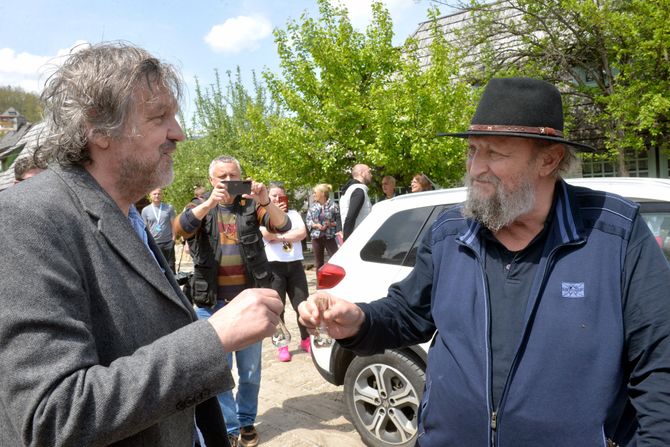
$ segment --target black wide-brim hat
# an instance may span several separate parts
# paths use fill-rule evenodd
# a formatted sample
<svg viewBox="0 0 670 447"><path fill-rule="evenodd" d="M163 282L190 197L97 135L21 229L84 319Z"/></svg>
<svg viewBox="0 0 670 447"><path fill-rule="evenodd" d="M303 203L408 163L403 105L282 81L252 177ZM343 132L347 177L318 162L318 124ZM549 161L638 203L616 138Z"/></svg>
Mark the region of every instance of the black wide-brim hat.
<svg viewBox="0 0 670 447"><path fill-rule="evenodd" d="M583 152L595 152L596 149L588 145L568 140L563 137L564 122L561 95L555 86L547 82L535 79L515 77L516 78L492 78L485 88L467 132L441 133L437 136L469 137L480 136L507 136L537 139L552 141L570 145Z"/></svg>

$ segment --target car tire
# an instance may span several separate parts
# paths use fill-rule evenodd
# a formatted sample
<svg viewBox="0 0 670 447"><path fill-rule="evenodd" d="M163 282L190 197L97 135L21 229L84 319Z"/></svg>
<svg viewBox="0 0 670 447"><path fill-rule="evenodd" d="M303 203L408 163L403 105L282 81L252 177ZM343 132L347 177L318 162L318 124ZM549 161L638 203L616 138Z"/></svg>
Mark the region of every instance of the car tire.
<svg viewBox="0 0 670 447"><path fill-rule="evenodd" d="M366 445L372 447L409 447L415 445L418 423L418 413L425 382L425 369L418 360L403 352L388 350L383 353L367 357L355 357L348 368L344 380L344 400L355 427Z"/></svg>

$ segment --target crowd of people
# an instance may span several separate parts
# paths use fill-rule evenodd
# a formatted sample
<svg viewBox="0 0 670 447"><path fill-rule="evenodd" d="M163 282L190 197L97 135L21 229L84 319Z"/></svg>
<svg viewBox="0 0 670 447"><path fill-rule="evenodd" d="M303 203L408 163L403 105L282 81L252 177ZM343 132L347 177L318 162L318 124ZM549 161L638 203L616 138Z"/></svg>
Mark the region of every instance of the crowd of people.
<svg viewBox="0 0 670 447"><path fill-rule="evenodd" d="M300 348L309 352L309 334L324 323L340 345L363 356L432 340L416 445L423 447L478 445L670 445L670 301L667 296L670 268L634 203L613 195L570 186L560 178L575 158L575 150L592 151L592 147L564 138L561 95L552 84L528 78L492 79L487 85L468 131L444 135L468 139L467 201L440 216L420 244L413 273L389 289L387 298L363 305L321 291L308 297L301 242L310 237L318 269L371 211L369 191L373 175L368 164L355 164L336 204L331 184L317 184L305 219L290 207L284 185L246 181L238 159L223 154L209 163L210 191L200 190L180 214L162 200L162 190L173 181L172 156L185 136L175 117L183 85L174 67L127 43L100 43L72 54L50 78L44 90L46 140L34 159L49 160L49 167L17 165L17 185L0 194L0 244L7 251L1 259L0 324L0 445L257 446L261 440L255 426L261 377L261 342L283 324L286 295L299 316ZM175 279L175 239L186 239L194 267L187 297ZM412 177L411 192L435 189L433 182L422 172ZM386 175L381 182L385 200L396 195L396 179ZM278 346L278 361L291 361L287 346ZM134 205L148 194L151 202L140 213Z"/></svg>

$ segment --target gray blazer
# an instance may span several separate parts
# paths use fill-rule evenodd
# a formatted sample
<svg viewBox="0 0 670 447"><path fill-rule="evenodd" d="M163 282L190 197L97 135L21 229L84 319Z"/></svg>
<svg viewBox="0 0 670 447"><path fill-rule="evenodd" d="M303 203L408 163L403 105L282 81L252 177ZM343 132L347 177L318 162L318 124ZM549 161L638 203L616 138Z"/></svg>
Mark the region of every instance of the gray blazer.
<svg viewBox="0 0 670 447"><path fill-rule="evenodd" d="M118 207L87 171L78 167L52 167L47 171L0 193L0 412L0 445L71 446L115 445L130 446L193 446L195 405L233 387L233 380L220 343L211 325L196 319L192 308L181 292L153 240L149 237L153 250L167 274L163 273Z"/></svg>

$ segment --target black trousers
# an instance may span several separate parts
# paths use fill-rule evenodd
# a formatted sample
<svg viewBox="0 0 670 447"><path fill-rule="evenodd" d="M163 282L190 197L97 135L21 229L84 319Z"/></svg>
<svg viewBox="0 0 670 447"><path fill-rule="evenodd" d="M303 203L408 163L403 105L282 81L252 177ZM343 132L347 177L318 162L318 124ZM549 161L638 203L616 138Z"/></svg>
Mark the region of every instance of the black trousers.
<svg viewBox="0 0 670 447"><path fill-rule="evenodd" d="M296 314L296 318L302 339L308 338L309 334L304 326L302 326L298 320L298 305L307 299L308 295L308 286L306 277L302 263L302 261L298 261L284 262L275 261L269 262L270 268L274 275L272 288L277 291L284 305L285 305L287 293ZM284 322L284 311L282 309L281 318Z"/></svg>
<svg viewBox="0 0 670 447"><path fill-rule="evenodd" d="M166 260L171 269L174 274L175 272L175 246L174 242L167 244L157 244Z"/></svg>

